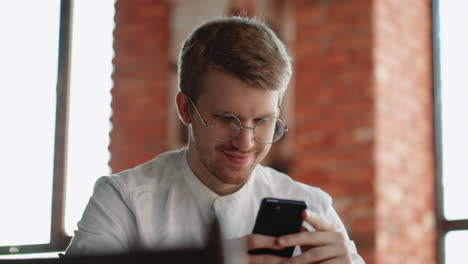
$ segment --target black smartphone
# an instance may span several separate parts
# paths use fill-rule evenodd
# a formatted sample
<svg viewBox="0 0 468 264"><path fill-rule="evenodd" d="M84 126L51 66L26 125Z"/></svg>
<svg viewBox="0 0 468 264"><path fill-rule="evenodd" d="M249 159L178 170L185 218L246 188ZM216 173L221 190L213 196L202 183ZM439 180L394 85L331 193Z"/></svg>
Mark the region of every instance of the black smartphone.
<svg viewBox="0 0 468 264"><path fill-rule="evenodd" d="M307 204L303 201L279 199L275 198L264 198L259 209L254 228L252 233L267 235L276 237L288 234L297 233L301 231L302 221L303 223L302 214L303 210L307 208ZM265 249L257 249L249 251L249 254L270 254L285 257L292 257L294 249L294 246L292 246L281 250Z"/></svg>

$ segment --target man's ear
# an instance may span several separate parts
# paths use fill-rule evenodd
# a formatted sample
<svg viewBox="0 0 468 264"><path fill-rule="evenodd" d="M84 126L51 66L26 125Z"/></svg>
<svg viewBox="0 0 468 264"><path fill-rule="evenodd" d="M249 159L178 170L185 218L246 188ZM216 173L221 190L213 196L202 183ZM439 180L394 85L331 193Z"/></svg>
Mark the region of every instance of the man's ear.
<svg viewBox="0 0 468 264"><path fill-rule="evenodd" d="M186 94L182 92L178 92L176 96L176 104L179 117L182 122L186 125L188 125L192 123L191 117L189 112L190 110L190 104L188 100L188 98Z"/></svg>

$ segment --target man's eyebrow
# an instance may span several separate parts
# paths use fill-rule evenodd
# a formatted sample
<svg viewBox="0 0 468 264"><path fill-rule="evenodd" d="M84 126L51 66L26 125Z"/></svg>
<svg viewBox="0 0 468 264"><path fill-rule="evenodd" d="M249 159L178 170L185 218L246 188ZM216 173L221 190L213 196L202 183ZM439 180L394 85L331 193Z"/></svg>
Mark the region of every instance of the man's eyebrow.
<svg viewBox="0 0 468 264"><path fill-rule="evenodd" d="M279 113L275 112L269 112L271 113L267 113L260 116L254 119L262 119L272 117L277 117L277 114Z"/></svg>
<svg viewBox="0 0 468 264"><path fill-rule="evenodd" d="M278 113L276 112L270 112L268 113L267 113L260 115L256 117L250 118L253 119L263 119L273 117L277 117ZM214 116L232 115L236 116L237 117L242 120L243 120L247 119L243 117L235 114L231 112L225 111L218 114L214 114Z"/></svg>

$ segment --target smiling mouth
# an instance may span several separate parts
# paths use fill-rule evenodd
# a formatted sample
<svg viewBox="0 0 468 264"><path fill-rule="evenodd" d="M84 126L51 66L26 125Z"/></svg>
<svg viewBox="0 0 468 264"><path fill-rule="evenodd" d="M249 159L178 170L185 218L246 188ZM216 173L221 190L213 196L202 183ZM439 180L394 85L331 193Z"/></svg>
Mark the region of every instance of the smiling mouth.
<svg viewBox="0 0 468 264"><path fill-rule="evenodd" d="M227 151L223 150L223 154L233 163L237 165L244 165L249 162L250 156L251 155L239 155L228 153Z"/></svg>

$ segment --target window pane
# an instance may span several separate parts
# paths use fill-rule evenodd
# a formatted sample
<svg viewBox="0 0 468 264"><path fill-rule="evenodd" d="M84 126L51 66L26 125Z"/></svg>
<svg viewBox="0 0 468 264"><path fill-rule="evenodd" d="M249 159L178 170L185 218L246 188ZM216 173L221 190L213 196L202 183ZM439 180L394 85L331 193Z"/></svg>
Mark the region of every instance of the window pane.
<svg viewBox="0 0 468 264"><path fill-rule="evenodd" d="M468 76L467 72L468 64L468 34L460 34L460 32L465 32L468 27L468 3L461 1L439 1L440 9L440 23L441 89L442 109L441 114L442 118L443 178L445 215L447 219L455 219L468 218L468 211L464 202L468 200L468 169L467 165L468 149Z"/></svg>
<svg viewBox="0 0 468 264"><path fill-rule="evenodd" d="M466 248L468 244L468 231L454 231L452 232L448 232L445 238L445 263L448 264L461 263L465 263L468 258L468 252Z"/></svg>
<svg viewBox="0 0 468 264"><path fill-rule="evenodd" d="M70 98L68 143L66 201L65 230L71 236L91 195L94 182L99 176L108 175L110 171L108 164L109 158L108 146L109 142L111 104L111 96L110 92L112 85L111 79L113 50L112 45L112 34L114 27L114 0L103 1L87 0L74 1L73 14L72 48L70 86Z"/></svg>
<svg viewBox="0 0 468 264"><path fill-rule="evenodd" d="M0 30L2 37L0 48L0 88L0 118L2 125L0 132L0 159L2 163L2 172L0 188L1 213L0 222L0 245L48 243L50 239L51 205L54 151L57 65L60 1L50 0L46 1L0 1Z"/></svg>

